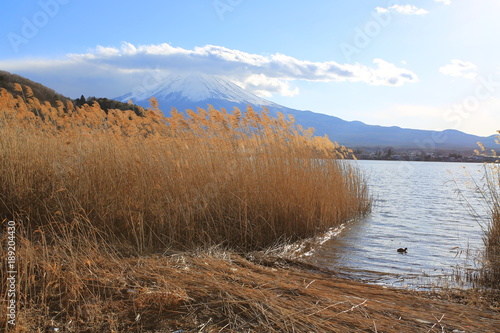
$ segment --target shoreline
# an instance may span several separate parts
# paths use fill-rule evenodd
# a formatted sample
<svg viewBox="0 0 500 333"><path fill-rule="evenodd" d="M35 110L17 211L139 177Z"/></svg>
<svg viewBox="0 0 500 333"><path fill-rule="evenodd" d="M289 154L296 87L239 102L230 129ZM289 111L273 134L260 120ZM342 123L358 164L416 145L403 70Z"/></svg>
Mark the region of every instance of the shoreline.
<svg viewBox="0 0 500 333"><path fill-rule="evenodd" d="M144 332L348 332L356 331L377 332L494 332L500 325L500 304L488 303L477 296L475 301L469 297L472 292L461 295L432 294L367 284L337 276L335 272L296 260L255 253L244 256L219 250L200 251L124 258L115 258L104 267L98 263L87 264L87 272L82 272L80 277L88 289L93 291L94 299L85 299L86 304L78 304L80 320L67 320L71 317L69 308L35 318L37 310L19 311L26 323L37 326L24 326L26 330L55 328L67 332L114 331L134 330Z"/></svg>

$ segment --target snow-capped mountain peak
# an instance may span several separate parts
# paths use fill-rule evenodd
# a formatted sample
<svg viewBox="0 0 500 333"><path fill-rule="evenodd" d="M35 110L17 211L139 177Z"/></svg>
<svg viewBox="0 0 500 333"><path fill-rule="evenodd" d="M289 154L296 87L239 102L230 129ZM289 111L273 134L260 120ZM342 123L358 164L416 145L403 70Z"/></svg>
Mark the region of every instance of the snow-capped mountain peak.
<svg viewBox="0 0 500 333"><path fill-rule="evenodd" d="M140 104L152 97L164 102L171 101L199 102L214 99L235 103L256 105L261 106L271 106L276 104L259 97L243 89L234 83L219 76L214 76L198 73L191 73L183 75L172 75L162 80L156 85L147 89L138 89L130 93L121 96L116 98L126 103L130 98L136 103Z"/></svg>

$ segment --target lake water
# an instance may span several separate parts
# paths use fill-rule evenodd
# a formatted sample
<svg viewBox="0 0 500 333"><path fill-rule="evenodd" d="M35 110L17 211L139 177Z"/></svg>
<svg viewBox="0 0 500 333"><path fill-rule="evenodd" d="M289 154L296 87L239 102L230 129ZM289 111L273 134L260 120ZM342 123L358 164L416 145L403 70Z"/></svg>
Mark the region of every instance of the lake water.
<svg viewBox="0 0 500 333"><path fill-rule="evenodd" d="M487 221L487 209L479 198L478 189L471 181L472 177L481 183L484 168L482 164L459 163L379 161L358 161L360 168L366 173L374 201L373 212L366 218L347 224L339 235L320 245L307 259L311 263L331 269L351 277L372 283L417 289L426 289L430 286L468 287L454 280L453 274L456 269L474 269L475 261L483 247L481 223ZM459 188L475 210L473 215L465 202L458 193ZM397 248L408 248L406 254L397 253Z"/></svg>

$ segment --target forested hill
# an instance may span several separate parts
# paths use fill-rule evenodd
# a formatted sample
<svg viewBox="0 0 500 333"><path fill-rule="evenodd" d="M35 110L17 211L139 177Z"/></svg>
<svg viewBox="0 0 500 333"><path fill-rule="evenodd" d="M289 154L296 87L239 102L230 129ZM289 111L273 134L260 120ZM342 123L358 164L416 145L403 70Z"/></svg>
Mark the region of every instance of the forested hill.
<svg viewBox="0 0 500 333"><path fill-rule="evenodd" d="M0 70L0 88L4 88L11 94L15 96L23 94L15 89L15 83L19 84L24 87L24 86L28 86L32 89L34 97L41 101L47 101L53 104L58 100L64 102L70 100L70 98L66 97L47 87L41 84L28 79L19 75Z"/></svg>
<svg viewBox="0 0 500 333"><path fill-rule="evenodd" d="M143 108L136 105L125 103L107 98L85 97L82 95L80 98L74 99L69 98L58 93L52 89L19 75L0 70L0 87L5 89L14 96L22 95L22 92L15 88L16 83L24 87L28 86L32 89L34 97L41 101L47 101L54 105L56 101L60 101L64 103L71 100L75 105L80 106L86 103L90 105L95 101L99 103L100 107L105 111L109 109L132 110L139 115L143 112Z"/></svg>

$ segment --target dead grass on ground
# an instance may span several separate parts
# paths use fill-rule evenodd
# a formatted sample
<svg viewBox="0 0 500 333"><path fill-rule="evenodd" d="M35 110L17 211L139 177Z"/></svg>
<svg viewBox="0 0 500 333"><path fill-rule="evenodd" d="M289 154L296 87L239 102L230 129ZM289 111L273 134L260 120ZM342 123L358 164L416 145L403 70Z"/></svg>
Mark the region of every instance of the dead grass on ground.
<svg viewBox="0 0 500 333"><path fill-rule="evenodd" d="M20 237L20 299L22 306L18 310L17 330L21 332L38 332L52 327L64 332L122 332L131 330L141 332L172 332L181 329L186 332L449 332L455 329L467 332L492 332L500 325L499 314L487 309L480 310L446 300L431 299L422 294L384 288L380 286L366 285L336 277L333 272L285 258L271 257L260 252L242 255L215 248L201 251L159 253L146 256L126 255L127 249L116 250L102 242L99 235L93 232L90 225L86 232L86 237L68 243L72 226L56 226L58 236L48 239L51 231L37 232L37 238ZM7 327L4 321L0 327Z"/></svg>

